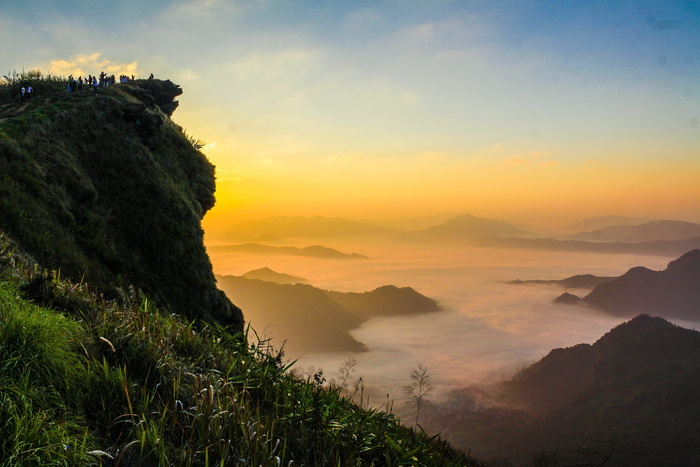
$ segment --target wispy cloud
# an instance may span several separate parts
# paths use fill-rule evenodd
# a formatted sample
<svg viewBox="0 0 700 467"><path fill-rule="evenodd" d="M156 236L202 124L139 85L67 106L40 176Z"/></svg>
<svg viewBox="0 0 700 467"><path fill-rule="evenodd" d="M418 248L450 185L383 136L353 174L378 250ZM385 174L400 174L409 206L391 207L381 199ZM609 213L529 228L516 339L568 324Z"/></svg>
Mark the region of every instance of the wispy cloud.
<svg viewBox="0 0 700 467"><path fill-rule="evenodd" d="M113 74L117 75L122 74L138 76L140 72L137 61L129 63L117 63L102 57L101 52L96 52L89 54L80 54L68 59L53 60L47 65L43 69L55 75L62 76L74 75L79 76L91 74L96 75L103 71L108 74Z"/></svg>

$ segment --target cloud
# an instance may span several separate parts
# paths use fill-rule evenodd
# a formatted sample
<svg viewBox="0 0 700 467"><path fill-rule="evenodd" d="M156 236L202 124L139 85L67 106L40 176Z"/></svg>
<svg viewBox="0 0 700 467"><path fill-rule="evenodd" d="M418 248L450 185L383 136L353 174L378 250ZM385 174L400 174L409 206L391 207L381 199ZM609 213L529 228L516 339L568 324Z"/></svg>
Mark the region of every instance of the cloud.
<svg viewBox="0 0 700 467"><path fill-rule="evenodd" d="M494 30L493 26L476 15L460 14L458 18L426 22L416 25L410 25L399 30L394 37L398 42L419 45L432 45L444 50L460 49L473 46L472 40L491 38Z"/></svg>
<svg viewBox="0 0 700 467"><path fill-rule="evenodd" d="M291 48L282 50L261 52L252 52L240 60L229 62L226 68L235 80L260 82L261 79L267 81L275 81L279 80L284 83L288 83L305 75L309 72L321 53L319 49L312 50L310 49Z"/></svg>
<svg viewBox="0 0 700 467"><path fill-rule="evenodd" d="M121 75L119 74L134 75L139 75L138 63L136 61L129 63L116 63L102 57L100 52L96 52L89 54L81 54L69 59L62 59L52 60L48 65L41 67L52 74L59 76L65 76L72 75L79 76L91 74L98 74L103 71L108 74Z"/></svg>
<svg viewBox="0 0 700 467"><path fill-rule="evenodd" d="M238 2L234 2L223 0L192 0L178 3L170 7L163 15L170 19L179 19L187 21L200 20L205 20L210 19L215 16L229 15L238 13L242 10L238 6Z"/></svg>
<svg viewBox="0 0 700 467"><path fill-rule="evenodd" d="M541 163L541 166L550 167L559 165L559 162L555 160L550 160L552 161L549 161Z"/></svg>

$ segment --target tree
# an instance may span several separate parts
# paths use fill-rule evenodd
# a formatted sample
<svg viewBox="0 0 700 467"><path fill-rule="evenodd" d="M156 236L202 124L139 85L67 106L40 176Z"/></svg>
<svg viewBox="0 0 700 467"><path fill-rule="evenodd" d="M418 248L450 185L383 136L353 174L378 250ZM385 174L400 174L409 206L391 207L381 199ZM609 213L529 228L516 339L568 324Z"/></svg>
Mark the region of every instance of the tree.
<svg viewBox="0 0 700 467"><path fill-rule="evenodd" d="M434 386L431 380L431 376L428 372L427 366L419 364L417 368L411 371L409 376L411 383L403 387L404 392L409 398L409 404L416 409L415 426L418 426L418 424L421 408L428 402L427 398L434 388Z"/></svg>

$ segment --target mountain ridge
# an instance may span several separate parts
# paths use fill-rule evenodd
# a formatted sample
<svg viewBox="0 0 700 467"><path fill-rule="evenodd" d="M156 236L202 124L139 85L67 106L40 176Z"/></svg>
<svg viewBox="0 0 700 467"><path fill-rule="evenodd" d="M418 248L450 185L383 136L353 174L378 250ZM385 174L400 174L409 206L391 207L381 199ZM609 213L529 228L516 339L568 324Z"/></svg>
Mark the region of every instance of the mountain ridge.
<svg viewBox="0 0 700 467"><path fill-rule="evenodd" d="M456 417L447 410L439 410L429 427L443 430L454 444L468 443L474 453L482 458L497 456L520 465L530 465L534 456L539 454L549 459L550 465L598 465L602 462L649 467L660 465L677 466L696 465L700 458L696 445L697 425L700 408L696 395L700 388L700 332L675 325L662 318L641 314L611 329L592 344L581 344L552 350L539 360L516 373L513 377L483 392L475 389L463 390L454 394L454 400L461 400L462 412Z"/></svg>
<svg viewBox="0 0 700 467"><path fill-rule="evenodd" d="M700 319L700 249L695 249L670 262L664 271L654 271L644 267L634 267L619 277L598 285L587 295L579 300L580 303L590 305L615 315L628 317L637 313L647 313L668 318L695 320ZM571 297L567 297L570 303L576 302Z"/></svg>
<svg viewBox="0 0 700 467"><path fill-rule="evenodd" d="M307 279L275 271L267 267L261 268L249 271L241 276L247 279L256 279L283 284L308 283Z"/></svg>
<svg viewBox="0 0 700 467"><path fill-rule="evenodd" d="M463 241L481 237L503 237L524 236L529 237L533 234L505 222L492 219L487 219L474 216L470 214L464 214L452 218L439 225L399 235L398 238L402 240L415 241L433 241L437 240L458 241Z"/></svg>
<svg viewBox="0 0 700 467"><path fill-rule="evenodd" d="M319 239L353 237L382 234L392 231L388 228L376 226L365 222L355 221L337 217L332 218L321 216L306 217L302 216L275 216L263 219L247 221L233 226L214 237L219 241L226 241L257 242L265 239L282 240L293 238Z"/></svg>
<svg viewBox="0 0 700 467"><path fill-rule="evenodd" d="M271 326L273 339L285 339L285 347L293 353L318 352L361 352L367 350L366 346L352 337L349 332L374 316L394 316L438 312L440 308L436 301L422 295L410 287L383 286L367 292L340 292L321 289L308 284L282 284L256 279L228 275L217 276L218 284L227 295L249 311L249 318L254 325Z"/></svg>
<svg viewBox="0 0 700 467"><path fill-rule="evenodd" d="M609 215L584 219L567 225L563 227L564 230L580 232L594 230L616 225L637 225L653 221L653 219L645 217L630 217L618 215Z"/></svg>
<svg viewBox="0 0 700 467"><path fill-rule="evenodd" d="M602 228L569 236L573 240L585 240L589 241L633 243L660 241L682 241L700 237L700 224L684 221L660 220L634 225L615 225Z"/></svg>
<svg viewBox="0 0 700 467"><path fill-rule="evenodd" d="M255 243L243 243L245 244L227 245L210 245L208 249L218 252L236 252L271 255L285 255L311 257L330 259L367 259L366 256L356 253L344 253L332 248L321 246L323 245L313 245L301 248L290 246L278 246Z"/></svg>

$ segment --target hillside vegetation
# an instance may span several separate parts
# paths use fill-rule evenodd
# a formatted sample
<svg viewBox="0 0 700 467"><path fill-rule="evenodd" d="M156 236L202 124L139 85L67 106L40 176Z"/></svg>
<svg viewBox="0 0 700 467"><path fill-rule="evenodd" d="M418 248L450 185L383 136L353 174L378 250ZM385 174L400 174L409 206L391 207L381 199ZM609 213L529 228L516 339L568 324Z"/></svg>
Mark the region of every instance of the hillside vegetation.
<svg viewBox="0 0 700 467"><path fill-rule="evenodd" d="M204 248L200 220L214 204L214 168L180 127L170 120L169 115L176 107L174 98L183 91L170 81L145 80L99 88L97 94L87 90L67 93L64 81L32 79L28 76L0 86L0 229L8 233L44 267L60 270L62 275L77 282L84 280L92 287L112 296L122 295L128 286L135 285L160 305L191 318L214 319L242 330L243 314L215 286L211 264ZM34 87L34 97L20 102L20 87L27 83Z"/></svg>
<svg viewBox="0 0 700 467"><path fill-rule="evenodd" d="M179 88L168 81L152 80L100 89L96 96L90 92L67 94L61 80L41 79L35 74L0 86L0 428L0 465L221 466L479 465L476 461L423 431L409 429L390 413L356 404L342 388L327 383L322 373L303 375L292 372L283 355L243 330L242 315L217 288L203 245L199 220L214 203L213 168L182 129L169 120ZM30 101L19 102L19 86L30 77L36 94Z"/></svg>
<svg viewBox="0 0 700 467"><path fill-rule="evenodd" d="M0 465L222 465L478 465L436 438L405 427L391 414L357 405L339 388L325 384L323 374L297 375L283 362L283 353L273 351L263 342L246 343L242 336L213 323L198 329L195 323L176 315L161 313L152 303L132 295L122 302L107 301L89 292L86 285L77 285L40 270L5 237L0 237L0 432Z"/></svg>

